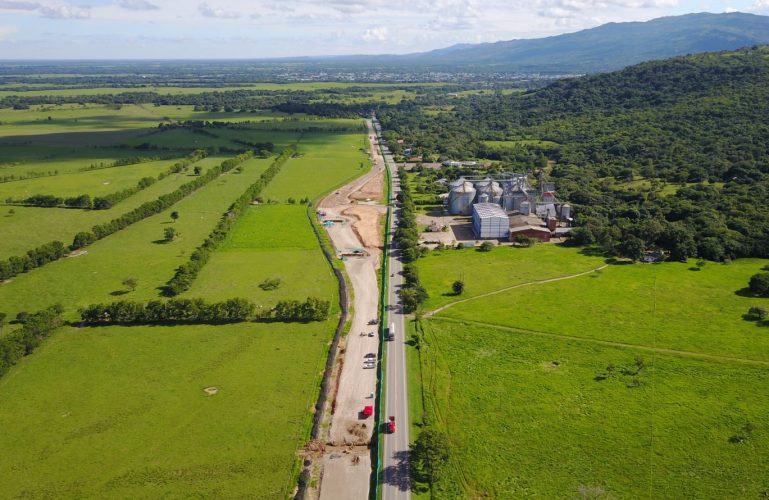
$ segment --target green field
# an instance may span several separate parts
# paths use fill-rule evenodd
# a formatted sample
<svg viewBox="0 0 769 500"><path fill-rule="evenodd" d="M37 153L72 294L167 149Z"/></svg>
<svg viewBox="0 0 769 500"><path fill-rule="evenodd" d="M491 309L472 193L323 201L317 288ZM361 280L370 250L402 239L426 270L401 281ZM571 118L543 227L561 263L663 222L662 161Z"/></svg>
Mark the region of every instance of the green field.
<svg viewBox="0 0 769 500"><path fill-rule="evenodd" d="M0 258L6 258L15 255L19 255L37 246L56 240L69 244L77 232L90 230L94 225L110 221L146 202L157 199L160 195L170 192L192 179L187 173L170 175L109 209L103 210L79 210L60 208L49 208L9 206L3 207L0 216L0 229L5 237L0 240ZM205 170L222 162L226 157L209 157L196 163ZM29 231L30 226L37 229L33 232Z"/></svg>
<svg viewBox="0 0 769 500"><path fill-rule="evenodd" d="M451 437L451 463L435 492L435 498L758 498L769 488L765 465L769 457L769 367L716 362L575 341L537 337L530 334L435 319L425 322L425 340L421 350L430 419ZM623 375L621 370L636 371L635 358L642 357L646 366L638 375ZM600 381L608 365L616 367L612 376ZM743 443L730 443L730 437L746 435ZM748 422L755 429L749 433L744 430Z"/></svg>
<svg viewBox="0 0 769 500"><path fill-rule="evenodd" d="M536 282L595 268L600 261L570 249L543 244L527 249L498 248L488 253L463 250L436 252L418 262L421 279L431 296L426 310L467 298L422 321L419 349L410 351L421 370L411 373L412 384L423 387L426 420L449 435L451 463L433 491L435 498L495 497L646 498L754 498L769 490L769 477L762 471L769 456L769 395L769 338L762 324L742 319L749 307L767 302L742 295L748 278L767 262L748 258L730 264L708 263L701 269L681 263L611 265L583 276L542 283ZM460 271L468 286L463 297L444 296L453 280ZM484 293L526 282L530 284L482 297Z"/></svg>
<svg viewBox="0 0 769 500"><path fill-rule="evenodd" d="M240 174L233 172L226 174L177 203L163 213L147 218L87 247L87 254L63 259L14 278L10 283L0 285L0 302L2 310L13 317L20 311L35 311L57 302L61 303L72 317L78 308L96 302L105 302L118 299L146 300L159 297L159 288L173 275L174 269L187 260L189 253L202 243L230 204L266 169L271 160L253 159L243 164L245 170ZM178 231L179 237L171 243L162 243L164 228L172 225ZM129 294L121 295L126 289L121 283L127 276L138 279L138 288ZM169 218L172 211L179 211L180 217L175 223Z"/></svg>
<svg viewBox="0 0 769 500"><path fill-rule="evenodd" d="M334 297L336 282L330 268L324 259L307 217L305 207L301 205L265 205L252 208L240 221L230 237L214 255L199 276L189 293L192 296L203 296L222 301L233 296L246 297L258 304L268 307L283 299L303 299L309 296ZM258 286L266 280L281 279L281 286L274 290L264 290Z"/></svg>
<svg viewBox="0 0 769 500"><path fill-rule="evenodd" d="M324 324L246 324L215 326L64 329L0 380L0 446L4 451L0 459L0 496L7 498L157 498L161 497L286 498L296 485L293 470L296 449L301 446L322 369L328 336L335 318ZM203 388L218 387L218 394L206 397Z"/></svg>
<svg viewBox="0 0 769 500"><path fill-rule="evenodd" d="M163 172L174 160L87 171L85 167L127 156L181 157L194 147L243 149L237 140L274 143L277 150L298 142L300 156L287 162L262 196L281 199L282 203L253 205L203 270L187 295L213 301L241 296L267 308L279 300L315 296L332 302L332 313L328 321L305 324L262 323L210 326L63 328L0 379L0 449L0 497L104 498L210 497L287 498L297 485L297 450L306 442L329 341L338 317L338 285L311 229L305 204L286 205L286 198L317 197L369 169L361 120L319 120L300 115L195 112L191 106L131 106L64 105L35 107L25 111L0 110L0 174L59 170L57 175L0 184L0 197L22 197L39 192L64 196L85 193L96 196L134 185L142 177ZM274 159L253 159L199 189L159 215L151 216L86 247L84 254L62 259L0 283L0 311L11 317L61 302L68 320L77 321L79 308L90 303L161 298L161 288L212 230L230 204L254 182ZM193 179L187 173L169 176L106 211L5 207L0 216L0 257L6 258L57 238L69 244L74 234L114 218ZM158 122L189 119L251 122L243 128L207 129L213 136L180 129L157 132ZM259 282L280 277L282 286L270 292L260 289ZM201 160L205 170L236 153ZM163 231L172 226L179 234L173 242L163 243ZM134 292L121 283L130 276L139 282ZM216 386L218 393L208 397L203 389ZM174 210L181 216L174 223L169 216Z"/></svg>

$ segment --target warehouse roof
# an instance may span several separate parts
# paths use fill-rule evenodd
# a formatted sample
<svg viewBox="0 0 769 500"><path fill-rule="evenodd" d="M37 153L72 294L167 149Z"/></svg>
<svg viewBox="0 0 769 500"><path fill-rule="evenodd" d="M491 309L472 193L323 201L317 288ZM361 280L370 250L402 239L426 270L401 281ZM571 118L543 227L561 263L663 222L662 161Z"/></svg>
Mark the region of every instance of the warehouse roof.
<svg viewBox="0 0 769 500"><path fill-rule="evenodd" d="M550 230L544 227L528 225L513 227L509 228L510 233L515 233L534 230L535 231L544 232L549 234Z"/></svg>
<svg viewBox="0 0 769 500"><path fill-rule="evenodd" d="M507 214L503 208L499 205L494 203L478 203L473 206L473 211L477 213L480 218L497 217L503 217L507 218Z"/></svg>

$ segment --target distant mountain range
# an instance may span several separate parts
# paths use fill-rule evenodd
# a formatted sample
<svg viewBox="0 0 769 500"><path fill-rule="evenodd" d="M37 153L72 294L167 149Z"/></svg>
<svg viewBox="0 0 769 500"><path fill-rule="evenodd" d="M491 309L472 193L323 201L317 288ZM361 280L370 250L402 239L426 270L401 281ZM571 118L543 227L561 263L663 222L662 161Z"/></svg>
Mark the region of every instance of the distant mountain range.
<svg viewBox="0 0 769 500"><path fill-rule="evenodd" d="M656 19L645 22L610 23L573 33L537 39L514 40L479 44L462 44L428 52L397 56L391 55L364 58L370 64L385 66L409 66L424 69L451 69L464 68L481 71L569 73L591 73L611 71L641 62L688 54L736 49L756 45L769 44L769 17L742 13L727 13L721 14L697 13ZM351 63L364 60L362 56L349 56L334 59Z"/></svg>

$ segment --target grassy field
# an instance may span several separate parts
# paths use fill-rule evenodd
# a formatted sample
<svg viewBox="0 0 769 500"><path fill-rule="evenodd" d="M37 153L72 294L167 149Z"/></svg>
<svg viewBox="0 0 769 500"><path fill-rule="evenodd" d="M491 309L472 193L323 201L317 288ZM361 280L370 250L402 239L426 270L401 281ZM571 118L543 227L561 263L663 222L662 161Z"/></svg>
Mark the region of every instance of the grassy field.
<svg viewBox="0 0 769 500"><path fill-rule="evenodd" d="M419 349L410 349L420 368L410 374L411 383L423 387L426 420L446 432L450 440L451 465L433 492L436 498L494 497L678 498L755 498L769 490L769 477L762 472L769 455L769 395L769 342L764 325L742 319L749 307L767 302L741 294L749 277L767 262L747 258L728 265L709 262L701 269L681 263L611 265L582 277L524 286L488 296L478 295L516 283L536 281L595 268L601 261L569 249L543 245L527 249L498 248L489 253L444 250L419 261L420 277L431 296L426 310L459 298L442 296L455 278L448 274L463 268L468 300L423 320Z"/></svg>
<svg viewBox="0 0 769 500"><path fill-rule="evenodd" d="M88 194L93 197L106 195L121 190L135 187L140 179L147 177L157 178L160 173L165 173L177 160L154 161L94 170L85 172L75 172L53 176L39 177L11 182L0 183L0 201L8 198L21 199L38 194L49 194L61 197L72 197L84 194Z"/></svg>
<svg viewBox="0 0 769 500"><path fill-rule="evenodd" d="M107 210L78 210L59 208L17 207L3 207L0 216L0 231L4 236L0 241L0 258L6 258L13 255L19 255L34 247L56 240L69 244L77 232L89 230L95 225L109 221L149 201L155 200L161 195L172 191L193 178L187 174L172 174ZM225 157L209 157L195 164L207 169L222 162ZM29 231L32 226L36 231ZM10 182L7 186L15 184ZM51 178L52 182L57 178Z"/></svg>
<svg viewBox="0 0 769 500"><path fill-rule="evenodd" d="M421 349L431 420L449 434L451 445L450 465L434 494L436 498L494 497L505 498L758 498L769 488L765 465L769 457L769 396L764 389L769 383L769 367L706 361L557 339L535 337L524 333L432 319L425 323L425 344ZM637 358L642 357L646 366L635 376ZM612 375L601 381L609 365L616 367ZM729 442L737 436L745 436L744 443Z"/></svg>
<svg viewBox="0 0 769 500"><path fill-rule="evenodd" d="M668 263L660 265L611 265L601 272L578 278L519 289L454 306L441 313L453 318L466 319L480 319L489 323L593 339L724 356L769 361L769 330L741 318L751 306L767 305L767 300L740 296L737 292L746 287L750 277L766 265L766 261L755 259L740 259L729 265L711 263L699 271L691 271L692 264Z"/></svg>
<svg viewBox="0 0 769 500"><path fill-rule="evenodd" d="M424 305L424 309L428 311L457 300L471 297L523 283L577 274L597 268L604 264L604 259L600 257L588 257L580 255L578 249L549 245L541 245L527 248L498 247L489 252L481 252L473 249L451 250L432 252L426 257L417 261L421 281L431 296ZM453 296L452 287L453 282L461 278L465 281L465 293L460 297Z"/></svg>
<svg viewBox="0 0 769 500"><path fill-rule="evenodd" d="M220 326L63 329L33 355L0 380L0 446L4 451L0 459L0 496L7 498L161 498L202 497L283 499L293 490L292 470L316 394L333 319L326 324L245 324ZM208 397L202 389L218 387L218 394Z"/></svg>
<svg viewBox="0 0 769 500"><path fill-rule="evenodd" d="M3 311L13 316L20 310L34 311L57 302L62 303L72 318L77 309L90 303L111 301L118 299L146 300L159 297L159 288L172 276L175 268L187 260L189 253L203 241L228 207L269 165L270 159L253 159L243 164L245 170L240 174L233 172L226 174L182 200L161 214L150 217L89 246L85 255L63 259L14 278L11 282L0 286L0 303ZM172 226L178 231L179 237L171 243L162 243L164 228ZM134 292L124 295L125 288L121 283L127 276L138 279L138 287ZM181 217L172 224L170 217L171 211L178 211Z"/></svg>
<svg viewBox="0 0 769 500"><path fill-rule="evenodd" d="M252 208L240 221L230 237L214 255L200 274L189 293L192 296L205 296L214 299L225 299L233 296L246 297L258 304L268 307L283 299L303 299L311 295L328 299L336 306L336 281L321 252L306 215L306 208L301 205L264 205ZM268 279L281 279L281 286L274 290L264 290L258 286Z"/></svg>
<svg viewBox="0 0 769 500"><path fill-rule="evenodd" d="M314 199L329 190L367 172L370 167L369 156L360 150L365 147L365 136L361 133L318 134L304 134L298 145L298 151L301 157L292 159L285 165L281 174L274 179L263 192L263 197L284 201L291 196L297 200L305 197Z"/></svg>

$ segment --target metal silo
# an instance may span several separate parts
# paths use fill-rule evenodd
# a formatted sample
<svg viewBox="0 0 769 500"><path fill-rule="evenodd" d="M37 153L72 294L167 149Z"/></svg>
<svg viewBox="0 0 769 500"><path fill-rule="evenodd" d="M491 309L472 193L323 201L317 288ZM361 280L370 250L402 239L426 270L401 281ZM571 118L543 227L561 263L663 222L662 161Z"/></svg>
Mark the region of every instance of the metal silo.
<svg viewBox="0 0 769 500"><path fill-rule="evenodd" d="M451 183L451 189L449 193L449 212L454 215L468 215L472 214L472 205L476 195L476 191L472 183L467 181L463 178L460 179Z"/></svg>
<svg viewBox="0 0 769 500"><path fill-rule="evenodd" d="M521 202L520 207L520 211L522 215L526 215L526 216L530 215L530 205L529 201L525 200Z"/></svg>
<svg viewBox="0 0 769 500"><path fill-rule="evenodd" d="M571 216L571 207L568 203L564 203L561 207L561 218L564 219L569 219Z"/></svg>

